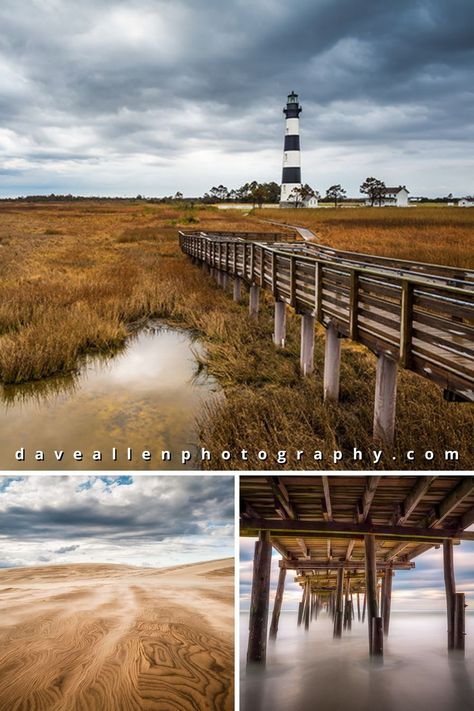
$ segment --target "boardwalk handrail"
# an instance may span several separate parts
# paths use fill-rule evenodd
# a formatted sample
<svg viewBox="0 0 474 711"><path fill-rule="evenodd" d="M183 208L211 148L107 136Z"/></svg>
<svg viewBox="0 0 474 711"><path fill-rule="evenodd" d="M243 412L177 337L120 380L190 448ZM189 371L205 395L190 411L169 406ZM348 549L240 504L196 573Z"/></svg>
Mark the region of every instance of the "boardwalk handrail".
<svg viewBox="0 0 474 711"><path fill-rule="evenodd" d="M213 233L200 233L179 231L180 246L185 253L219 271L272 292L276 300L288 304L301 314L308 314L327 327L331 324L338 334L365 345L377 355L384 355L399 362L402 367L413 371L445 388L449 398L474 401L474 292L468 289L437 283L430 283L429 276L389 274L375 266L353 265L289 251L277 245L241 238L240 234L235 238L228 232L224 238Z"/></svg>

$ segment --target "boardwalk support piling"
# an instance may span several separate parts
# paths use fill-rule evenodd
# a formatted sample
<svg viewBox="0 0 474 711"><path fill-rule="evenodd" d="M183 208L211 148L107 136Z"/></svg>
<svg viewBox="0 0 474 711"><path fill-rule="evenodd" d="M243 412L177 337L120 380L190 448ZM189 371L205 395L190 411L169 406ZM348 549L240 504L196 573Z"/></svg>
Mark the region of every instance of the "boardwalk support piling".
<svg viewBox="0 0 474 711"><path fill-rule="evenodd" d="M314 366L314 339L315 317L309 314L303 314L301 320L301 334L300 357L300 363L301 371L304 376L309 375L313 372Z"/></svg>
<svg viewBox="0 0 474 711"><path fill-rule="evenodd" d="M331 322L326 329L325 346L324 375L324 400L338 401L339 397L340 371L341 340L334 325Z"/></svg>
<svg viewBox="0 0 474 711"><path fill-rule="evenodd" d="M249 626L249 635L247 659L247 663L258 662L265 662L266 656L267 631L269 602L270 578L272 547L269 531L261 531L255 546Z"/></svg>
<svg viewBox="0 0 474 711"><path fill-rule="evenodd" d="M250 286L249 299L249 312L252 317L258 319L260 294L260 289L258 285L253 284Z"/></svg>
<svg viewBox="0 0 474 711"><path fill-rule="evenodd" d="M233 300L236 302L240 302L241 298L241 289L242 281L240 277L236 276L234 279L233 288Z"/></svg>
<svg viewBox="0 0 474 711"><path fill-rule="evenodd" d="M286 574L286 568L280 568L277 589L274 604L270 629L270 639L276 639L278 630L278 627L283 597Z"/></svg>
<svg viewBox="0 0 474 711"><path fill-rule="evenodd" d="M444 573L447 607L447 636L448 650L454 649L455 635L454 636L455 620L455 595L456 597L453 557L453 542L451 539L443 540L443 553Z"/></svg>
<svg viewBox="0 0 474 711"><path fill-rule="evenodd" d="M372 620L372 656L383 656L383 624L382 617L373 617Z"/></svg>
<svg viewBox="0 0 474 711"><path fill-rule="evenodd" d="M373 437L376 442L382 443L390 447L393 445L395 426L396 398L397 384L397 363L385 354L378 355L376 371L375 401L374 410Z"/></svg>
<svg viewBox="0 0 474 711"><path fill-rule="evenodd" d="M274 307L274 331L273 338L274 344L280 347L284 347L286 338L286 303L280 300L276 300Z"/></svg>

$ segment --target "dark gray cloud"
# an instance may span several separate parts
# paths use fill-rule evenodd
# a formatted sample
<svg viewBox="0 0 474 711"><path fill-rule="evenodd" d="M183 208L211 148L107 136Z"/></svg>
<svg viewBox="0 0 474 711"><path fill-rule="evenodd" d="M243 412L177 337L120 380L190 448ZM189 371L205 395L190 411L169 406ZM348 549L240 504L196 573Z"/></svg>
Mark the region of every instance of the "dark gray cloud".
<svg viewBox="0 0 474 711"><path fill-rule="evenodd" d="M225 548L228 554L233 544L233 478L228 476L76 477L48 477L42 476L0 480L0 536L2 557L13 565L38 561L62 562L64 558L80 560L91 556L132 560L136 554L140 560L168 552L172 561L181 554L194 559L220 557Z"/></svg>
<svg viewBox="0 0 474 711"><path fill-rule="evenodd" d="M468 193L473 164L466 157L473 127L472 73L474 68L473 7L471 0L401 0L396 4L371 0L300 0L296 5L280 0L176 0L106 0L75 3L71 0L3 1L0 10L0 190L12 191L12 175L16 185L61 186L63 192L102 188L102 193L134 192L136 187L147 194L168 193L179 187L197 194L222 179L237 185L250 177L279 179L282 130L281 108L288 90L299 90L304 108L302 129L306 177L322 186L337 177L354 191L372 166L383 164L384 177L411 183L415 192L442 191L447 183Z"/></svg>

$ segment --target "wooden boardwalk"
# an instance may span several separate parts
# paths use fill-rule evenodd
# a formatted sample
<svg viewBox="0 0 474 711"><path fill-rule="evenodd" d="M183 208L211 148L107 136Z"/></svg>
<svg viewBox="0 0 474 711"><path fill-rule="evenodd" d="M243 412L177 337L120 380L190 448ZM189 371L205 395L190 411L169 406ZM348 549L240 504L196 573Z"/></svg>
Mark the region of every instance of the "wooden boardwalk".
<svg viewBox="0 0 474 711"><path fill-rule="evenodd" d="M181 249L196 261L212 271L221 285L226 286L229 277L234 280L234 298L240 299L241 282L250 287L250 312L257 316L260 288L271 292L275 300L275 344L284 345L286 330L285 308L287 304L302 315L301 367L304 374L312 372L314 326L316 320L327 328L325 394L330 399L337 399L339 394L340 337L345 337L364 345L379 357L377 392L379 396L378 425L374 424L374 433L388 441L392 440L396 387L396 366L411 370L441 386L447 400L474 402L474 271L339 251L295 240L291 233L274 233L191 232L179 231Z"/></svg>
<svg viewBox="0 0 474 711"><path fill-rule="evenodd" d="M464 651L464 594L456 592L453 561L453 545L462 540L474 540L474 532L464 530L474 524L474 477L412 476L241 476L240 481L240 534L259 538L255 550L250 619L248 662L265 661L269 602L271 550L276 549L281 555L279 576L269 636L276 638L287 570L293 570L302 589L298 620L306 629L322 608L334 619L334 637L341 637L343 629L350 629L357 604L359 621L362 595L363 618L367 609L370 655L383 655L383 636L389 634L392 578L396 570L408 570L415 567L415 558L431 548L443 546L448 626L448 649Z"/></svg>

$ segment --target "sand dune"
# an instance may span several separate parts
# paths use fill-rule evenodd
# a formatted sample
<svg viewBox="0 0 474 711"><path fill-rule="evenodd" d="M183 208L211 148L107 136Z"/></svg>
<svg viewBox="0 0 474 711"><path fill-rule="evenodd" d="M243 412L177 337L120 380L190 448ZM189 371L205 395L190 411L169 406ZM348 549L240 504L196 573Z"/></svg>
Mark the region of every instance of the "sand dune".
<svg viewBox="0 0 474 711"><path fill-rule="evenodd" d="M71 711L198 710L227 710L233 707L233 560L227 559L164 569L155 569L110 565L73 565L20 568L0 571L0 711Z"/></svg>

